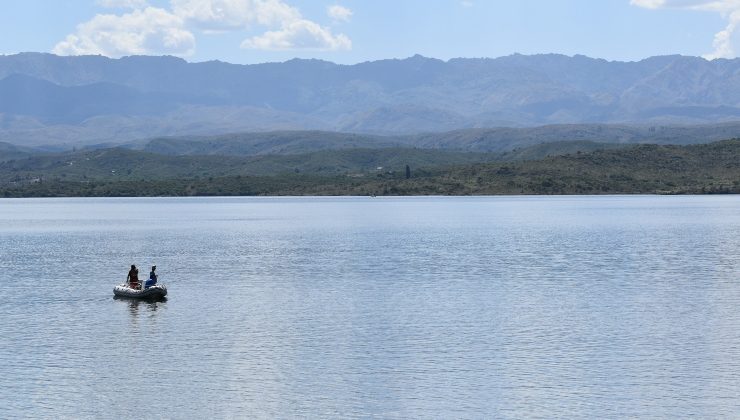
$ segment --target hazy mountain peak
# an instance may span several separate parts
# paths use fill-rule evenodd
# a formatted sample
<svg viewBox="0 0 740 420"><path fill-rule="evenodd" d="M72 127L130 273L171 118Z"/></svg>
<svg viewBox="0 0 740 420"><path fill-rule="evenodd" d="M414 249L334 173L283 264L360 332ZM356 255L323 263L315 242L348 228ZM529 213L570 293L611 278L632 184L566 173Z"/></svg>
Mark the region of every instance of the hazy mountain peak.
<svg viewBox="0 0 740 420"><path fill-rule="evenodd" d="M201 134L278 129L313 129L386 133L407 133L505 125L522 126L561 123L623 123L658 124L732 121L740 117L740 60L714 60L676 55L652 57L636 62L622 62L559 54L513 55L496 58L457 58L447 61L416 55L402 59L380 60L344 66L321 60L296 59L281 63L238 65L220 62L190 63L178 57L130 56L115 60L99 56L62 57L40 53L26 53L0 57L0 79L6 94L0 100L0 112L18 118L7 121L25 121L15 132L13 125L0 132L0 141L17 141L30 133L21 127L44 125L49 129L32 133L52 140L70 137L104 142L136 137L194 133ZM56 125L60 120L77 128L64 134Z"/></svg>

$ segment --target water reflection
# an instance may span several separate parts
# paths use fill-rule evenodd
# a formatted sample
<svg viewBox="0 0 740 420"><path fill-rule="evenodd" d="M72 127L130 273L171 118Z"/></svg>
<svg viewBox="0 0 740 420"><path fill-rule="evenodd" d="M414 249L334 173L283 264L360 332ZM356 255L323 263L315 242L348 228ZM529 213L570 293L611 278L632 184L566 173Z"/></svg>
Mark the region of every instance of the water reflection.
<svg viewBox="0 0 740 420"><path fill-rule="evenodd" d="M128 310L132 324L133 325L137 325L141 310L145 315L148 314L148 318L153 318L157 312L162 310L166 307L167 299L166 297L151 299L142 299L114 296L114 300L128 305Z"/></svg>

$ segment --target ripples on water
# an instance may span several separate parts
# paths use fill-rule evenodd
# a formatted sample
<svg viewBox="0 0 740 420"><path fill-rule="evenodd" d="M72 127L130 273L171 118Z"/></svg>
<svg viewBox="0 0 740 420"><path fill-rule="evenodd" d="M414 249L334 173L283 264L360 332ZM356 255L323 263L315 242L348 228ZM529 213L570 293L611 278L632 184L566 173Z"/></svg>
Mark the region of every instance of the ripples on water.
<svg viewBox="0 0 740 420"><path fill-rule="evenodd" d="M740 236L740 200L736 197L523 197L519 198L177 199L102 199L0 200L0 268L4 298L0 304L0 417L335 417L433 418L528 417L735 417L740 415L740 288L738 284ZM112 286L124 279L130 263L137 263L142 275L155 263L171 293L168 302L151 303L112 299Z"/></svg>

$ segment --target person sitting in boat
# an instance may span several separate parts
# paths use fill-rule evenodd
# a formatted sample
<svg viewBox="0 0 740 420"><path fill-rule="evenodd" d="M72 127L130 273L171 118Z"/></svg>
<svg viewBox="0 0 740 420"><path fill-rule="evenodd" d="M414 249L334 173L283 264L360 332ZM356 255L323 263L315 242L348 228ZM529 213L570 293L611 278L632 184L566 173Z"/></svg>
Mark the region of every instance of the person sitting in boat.
<svg viewBox="0 0 740 420"><path fill-rule="evenodd" d="M145 289L153 286L156 285L157 281L157 274L155 273L156 269L156 266L152 266L149 278L145 283Z"/></svg>
<svg viewBox="0 0 740 420"><path fill-rule="evenodd" d="M131 268L129 272L127 277L127 281L130 287L134 289L138 289L139 285L138 276L138 270L135 265L131 265Z"/></svg>

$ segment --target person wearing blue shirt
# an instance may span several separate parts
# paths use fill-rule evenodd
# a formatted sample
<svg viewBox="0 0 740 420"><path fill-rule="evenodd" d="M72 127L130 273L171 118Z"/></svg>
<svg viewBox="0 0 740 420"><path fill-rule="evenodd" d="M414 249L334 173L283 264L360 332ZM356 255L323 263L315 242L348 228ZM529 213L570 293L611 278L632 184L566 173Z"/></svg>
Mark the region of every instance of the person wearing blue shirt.
<svg viewBox="0 0 740 420"><path fill-rule="evenodd" d="M145 283L145 288L148 288L157 284L157 274L155 273L156 269L156 266L152 266L149 278Z"/></svg>

